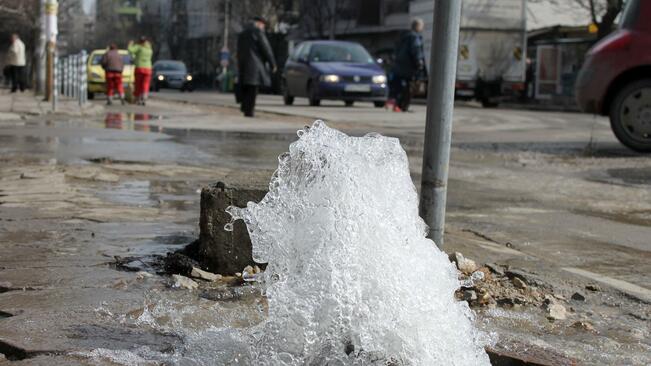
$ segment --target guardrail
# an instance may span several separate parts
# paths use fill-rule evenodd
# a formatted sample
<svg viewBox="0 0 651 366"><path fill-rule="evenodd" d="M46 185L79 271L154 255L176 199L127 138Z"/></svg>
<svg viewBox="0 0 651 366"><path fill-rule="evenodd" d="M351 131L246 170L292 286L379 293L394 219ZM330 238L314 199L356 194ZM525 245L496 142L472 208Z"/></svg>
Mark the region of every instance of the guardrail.
<svg viewBox="0 0 651 366"><path fill-rule="evenodd" d="M88 55L83 49L79 54L74 54L63 57L54 56L54 82L53 109L56 110L59 95L75 99L77 99L80 106L84 106L87 102L87 63Z"/></svg>

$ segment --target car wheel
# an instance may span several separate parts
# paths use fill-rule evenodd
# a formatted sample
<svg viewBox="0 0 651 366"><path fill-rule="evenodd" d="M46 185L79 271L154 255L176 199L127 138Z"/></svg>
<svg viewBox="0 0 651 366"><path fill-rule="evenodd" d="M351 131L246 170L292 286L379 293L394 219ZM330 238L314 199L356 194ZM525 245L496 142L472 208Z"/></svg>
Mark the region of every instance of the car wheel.
<svg viewBox="0 0 651 366"><path fill-rule="evenodd" d="M346 107L350 107L354 105L354 101L345 101L345 105Z"/></svg>
<svg viewBox="0 0 651 366"><path fill-rule="evenodd" d="M89 100L93 100L95 96L95 94L91 92L88 92L87 95L87 99Z"/></svg>
<svg viewBox="0 0 651 366"><path fill-rule="evenodd" d="M651 79L643 79L628 84L621 89L616 95L611 105L610 112L610 117L611 127L615 135L620 142L631 149L640 152L651 152Z"/></svg>
<svg viewBox="0 0 651 366"><path fill-rule="evenodd" d="M385 106L385 102L383 101L377 101L373 102L373 103L376 108L383 108Z"/></svg>
<svg viewBox="0 0 651 366"><path fill-rule="evenodd" d="M294 96L291 96L289 93L288 87L286 81L284 81L282 85L283 87L283 100L285 105L292 105L294 101Z"/></svg>
<svg viewBox="0 0 651 366"><path fill-rule="evenodd" d="M309 83L307 89L307 93L309 101L310 106L319 106L321 101L318 98L316 91L312 83Z"/></svg>

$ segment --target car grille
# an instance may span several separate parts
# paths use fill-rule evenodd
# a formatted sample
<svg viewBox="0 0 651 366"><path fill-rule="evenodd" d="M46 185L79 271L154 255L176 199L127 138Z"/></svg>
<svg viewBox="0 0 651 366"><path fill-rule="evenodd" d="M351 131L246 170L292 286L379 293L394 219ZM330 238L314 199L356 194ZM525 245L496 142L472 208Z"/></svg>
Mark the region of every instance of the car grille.
<svg viewBox="0 0 651 366"><path fill-rule="evenodd" d="M342 79L342 81L350 83L371 83L372 79L370 76L361 76L359 77L359 81L355 81L355 77L353 76L343 76Z"/></svg>

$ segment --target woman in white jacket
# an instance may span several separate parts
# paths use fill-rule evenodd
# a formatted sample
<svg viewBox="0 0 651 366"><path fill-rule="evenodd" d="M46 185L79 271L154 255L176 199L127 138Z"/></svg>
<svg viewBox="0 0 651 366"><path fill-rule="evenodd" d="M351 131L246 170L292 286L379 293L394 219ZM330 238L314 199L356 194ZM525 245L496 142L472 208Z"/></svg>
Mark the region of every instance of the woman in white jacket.
<svg viewBox="0 0 651 366"><path fill-rule="evenodd" d="M25 56L25 45L20 39L18 34L11 34L11 45L9 49L7 63L10 67L11 89L12 93L17 91L19 88L22 93L25 89L24 72L26 63Z"/></svg>

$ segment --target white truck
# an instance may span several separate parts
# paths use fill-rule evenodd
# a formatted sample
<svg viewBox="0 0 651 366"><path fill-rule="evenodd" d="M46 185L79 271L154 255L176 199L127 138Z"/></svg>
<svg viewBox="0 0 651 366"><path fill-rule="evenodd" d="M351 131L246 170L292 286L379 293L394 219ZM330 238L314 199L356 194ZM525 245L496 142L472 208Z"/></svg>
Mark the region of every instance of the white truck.
<svg viewBox="0 0 651 366"><path fill-rule="evenodd" d="M526 0L463 0L460 28L458 61L455 94L458 99L477 99L486 107L496 106L504 98L524 92L526 72ZM423 36L426 57L429 64L433 15L435 0L417 0L410 3L410 16L422 18L426 24Z"/></svg>

